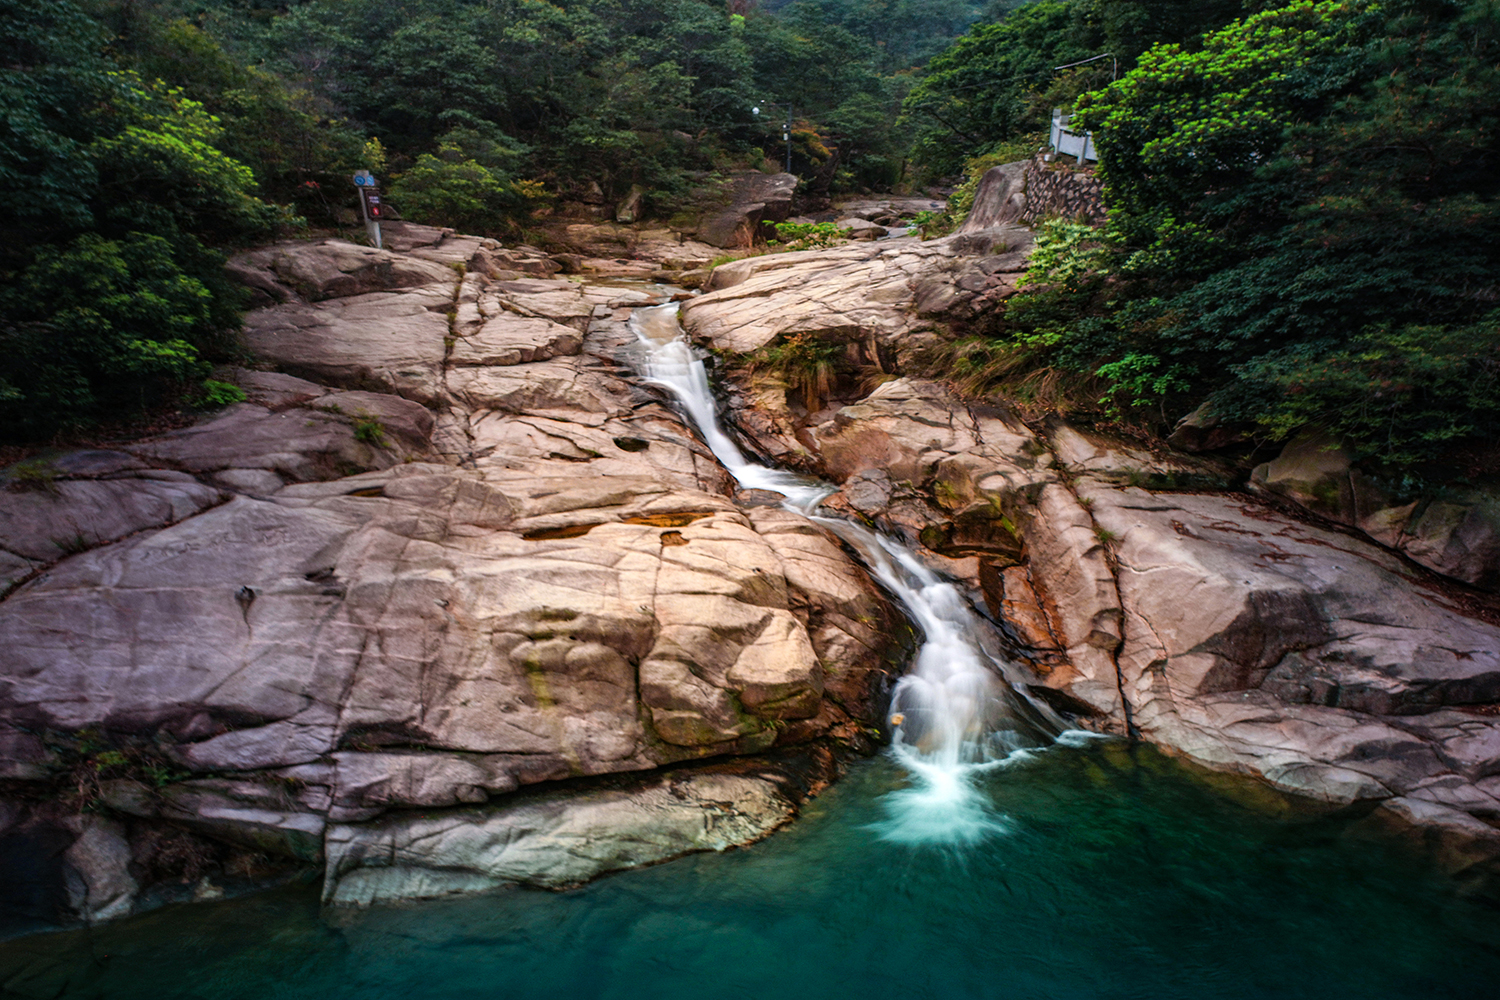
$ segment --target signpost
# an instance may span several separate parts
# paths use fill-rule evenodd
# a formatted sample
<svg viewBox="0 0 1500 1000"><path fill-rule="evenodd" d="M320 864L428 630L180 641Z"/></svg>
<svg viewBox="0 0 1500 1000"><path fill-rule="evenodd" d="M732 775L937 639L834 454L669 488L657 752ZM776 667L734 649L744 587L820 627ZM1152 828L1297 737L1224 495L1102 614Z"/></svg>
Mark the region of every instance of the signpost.
<svg viewBox="0 0 1500 1000"><path fill-rule="evenodd" d="M382 247L380 224L383 213L376 178L367 170L359 170L353 176L353 180L360 193L362 216L372 244L378 249Z"/></svg>

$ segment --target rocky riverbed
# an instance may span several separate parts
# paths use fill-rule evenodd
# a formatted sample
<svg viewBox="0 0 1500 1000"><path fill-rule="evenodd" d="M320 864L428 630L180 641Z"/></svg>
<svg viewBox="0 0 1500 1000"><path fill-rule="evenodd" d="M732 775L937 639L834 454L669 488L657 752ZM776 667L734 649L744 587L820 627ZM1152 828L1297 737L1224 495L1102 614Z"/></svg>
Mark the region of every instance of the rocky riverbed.
<svg viewBox="0 0 1500 1000"><path fill-rule="evenodd" d="M1441 537L1423 544L1417 528L1365 535L1352 513L1327 522L1287 501L1315 497L1350 493L1348 456L1299 441L1249 479L1258 494L1231 491L1235 470L1203 455L1149 449L1055 421L1031 427L1003 408L965 403L936 381L898 374L926 366L936 342L1015 290L1026 232L1005 225L927 244L896 241L812 256L744 260L683 309L685 327L740 372L730 404L761 449L843 485L829 504L925 543L1010 629L1037 676L1036 688L1087 725L1141 737L1210 767L1253 775L1287 792L1419 824L1450 853L1453 867L1492 866L1500 851L1500 611L1492 593L1464 585L1487 582L1493 518L1480 500L1430 520ZM843 347L848 366L879 366L876 389L821 401L813 413L754 375L757 351L807 333ZM1366 526L1420 521L1417 504L1389 511L1366 498Z"/></svg>
<svg viewBox="0 0 1500 1000"><path fill-rule="evenodd" d="M632 376L630 312L672 293L558 277L581 263L423 227L405 227L385 252L334 241L288 243L240 256L231 269L260 296L244 336L260 366L233 373L250 397L190 428L117 448L57 455L0 490L0 635L8 663L0 682L0 824L16 926L107 918L272 877L278 865L321 864L327 902L357 904L522 883L549 886L764 836L837 775L841 753L869 749L911 634L900 613L832 537L767 495L742 494L659 393ZM1026 229L1005 226L926 243L908 238L748 259L718 268L682 310L685 328L735 372L762 350L796 336L838 346L873 377L812 414L795 407L788 387L737 379L728 399L737 424L764 454L840 484L831 506L916 540L1006 628L1040 695L1087 727L1139 736L1198 761L1343 807L1377 809L1435 833L1455 867L1489 865L1500 852L1500 630L1487 597L1359 534L1223 488L1227 470L1192 454L1158 455L1060 423L1033 428L1002 409L967 404L918 372L958 325L1014 292L1030 241Z"/></svg>

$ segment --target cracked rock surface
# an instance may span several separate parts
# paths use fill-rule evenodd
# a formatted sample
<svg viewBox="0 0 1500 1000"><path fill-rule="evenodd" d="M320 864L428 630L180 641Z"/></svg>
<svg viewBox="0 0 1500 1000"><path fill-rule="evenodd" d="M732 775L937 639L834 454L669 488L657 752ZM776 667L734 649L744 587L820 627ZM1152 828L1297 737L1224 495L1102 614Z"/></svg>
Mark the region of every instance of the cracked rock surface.
<svg viewBox="0 0 1500 1000"><path fill-rule="evenodd" d="M1036 690L1095 728L1133 733L1212 767L1255 775L1283 790L1341 805L1365 802L1459 844L1462 865L1500 858L1500 618L1493 601L1461 584L1481 578L1479 569L1442 578L1357 531L1310 523L1250 496L1226 492L1228 470L1201 456L1151 451L1056 421L1032 428L1002 409L965 403L936 382L903 376L809 412L791 406L788 393L746 381L729 393L737 421L763 450L843 485L828 505L903 534L929 549L945 571L967 581L1033 667ZM952 297L941 316L960 319L998 286L949 280L944 292L934 283L946 276L1020 270L994 253L981 257L959 237L910 247L903 241L744 261L683 312L690 333L723 352L731 370L763 348L801 337L837 343L873 342L898 375L932 328L922 303Z"/></svg>
<svg viewBox="0 0 1500 1000"><path fill-rule="evenodd" d="M746 258L716 268L704 288L710 293L683 304L682 324L695 338L721 351L739 354L752 353L791 333L812 333L829 340L864 340L872 337L909 350L914 336L930 330L933 319L961 313L984 294L996 301L1013 293L1024 266L1024 251L1033 243L1029 229L1004 227L961 237L930 241L908 238L848 244L831 248Z"/></svg>
<svg viewBox="0 0 1500 1000"><path fill-rule="evenodd" d="M605 872L755 839L784 822L837 771L821 737L853 738L882 708L882 682L898 663L905 622L842 549L813 523L734 483L659 395L630 377L630 311L665 295L565 280L543 253L408 225L384 252L332 242L281 245L236 258L231 269L261 295L245 337L273 371L239 371L248 399L190 428L116 448L63 455L0 488L0 779L0 831L55 919L110 920L164 897L152 885L182 828L239 850L325 865L325 898L350 905L514 884L568 886ZM763 453L841 484L829 506L905 535L999 620L1040 695L1091 728L1137 735L1212 767L1254 775L1287 792L1395 816L1449 845L1456 864L1492 864L1500 854L1500 628L1492 603L1353 529L1308 522L1254 497L1225 492L1226 469L1198 455L1162 454L1059 422L1031 427L1003 409L965 403L934 381L908 376L959 325L1013 292L1024 265L1025 232L1001 228L939 241L889 240L725 264L683 311L684 326L730 364L797 336L838 344L881 377L812 413L798 412L785 388L739 385L729 394L741 430Z"/></svg>
<svg viewBox="0 0 1500 1000"><path fill-rule="evenodd" d="M665 296L543 277L514 279L469 268L480 242L435 230L403 251L376 251L329 241L256 251L234 266L272 302L249 315L245 340L275 371L239 373L249 398L192 427L114 450L56 458L46 481L0 492L0 547L10 588L0 606L0 771L20 796L0 814L0 835L34 833L50 820L32 805L81 765L99 778L92 795L128 824L169 822L259 852L328 863L328 898L341 903L426 895L513 881L550 885L764 836L832 775L833 759L756 758L740 770L629 778L677 762L775 752L833 734L851 738L879 712L879 688L892 662L900 617L838 545L803 517L773 507L737 507L726 474L681 420L622 366L636 339L626 324L632 308ZM118 823L58 834L83 845L45 861L57 879L109 887L61 915L96 920L132 912L137 834ZM538 799L523 790L563 779L586 779Z"/></svg>

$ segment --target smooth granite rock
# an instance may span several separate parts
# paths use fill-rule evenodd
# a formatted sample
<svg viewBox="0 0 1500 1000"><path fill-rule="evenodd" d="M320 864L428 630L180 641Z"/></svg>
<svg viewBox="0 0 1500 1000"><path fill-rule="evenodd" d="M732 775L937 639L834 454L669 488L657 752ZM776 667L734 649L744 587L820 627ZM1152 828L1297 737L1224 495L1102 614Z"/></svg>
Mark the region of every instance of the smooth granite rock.
<svg viewBox="0 0 1500 1000"><path fill-rule="evenodd" d="M1215 461L1157 451L1056 421L1038 431L998 409L967 404L938 384L908 377L892 379L816 413L793 412L782 391L750 384L729 396L737 419L762 450L843 485L829 504L875 521L946 557L949 574L967 581L995 614L1003 614L1030 658L1037 691L1096 727L1133 732L1215 767L1256 775L1284 789L1339 804L1365 798L1390 804L1387 812L1489 843L1479 854L1500 855L1500 720L1500 608L1460 586L1451 591L1369 540L1312 526L1239 495L1162 491L1223 490L1233 474ZM905 241L739 261L683 310L686 329L717 350L731 372L763 348L797 335L839 342L886 344L898 375L926 336L922 313L963 320L1002 294L979 278L1024 271L1024 246L1011 264L967 241L985 230L908 248ZM1490 504L1481 491L1394 508L1333 443L1306 437L1254 473L1253 484L1301 503L1462 582L1488 586L1498 569Z"/></svg>
<svg viewBox="0 0 1500 1000"><path fill-rule="evenodd" d="M143 904L136 841L165 824L267 856L330 864L330 898L341 903L426 894L428 884L521 882L562 885L615 868L753 840L785 821L812 786L789 792L793 765L764 760L740 772L677 772L641 783L555 792L546 821L504 803L526 786L651 770L687 760L731 758L853 733L880 715L879 690L896 648L897 612L836 542L799 513L734 504L731 481L688 427L622 367L636 343L629 311L665 295L555 280L460 276L444 257L478 252L459 237L437 231L413 236L411 253L362 254L328 242L278 251L283 270L349 293L308 303L299 292L248 317L246 344L286 372L237 371L249 398L189 428L114 450L63 454L35 489L0 490L0 541L15 588L0 603L0 639L9 654L0 685L0 775L46 787L74 766L38 733L115 749L95 792L129 829L63 827L20 804L21 821L55 829L69 856L66 917L89 920L122 916ZM337 275L368 275L359 263L445 279L395 291L348 288ZM375 871L374 844L396 845L410 878ZM52 538L64 525L87 542ZM510 843L498 856L474 844Z"/></svg>

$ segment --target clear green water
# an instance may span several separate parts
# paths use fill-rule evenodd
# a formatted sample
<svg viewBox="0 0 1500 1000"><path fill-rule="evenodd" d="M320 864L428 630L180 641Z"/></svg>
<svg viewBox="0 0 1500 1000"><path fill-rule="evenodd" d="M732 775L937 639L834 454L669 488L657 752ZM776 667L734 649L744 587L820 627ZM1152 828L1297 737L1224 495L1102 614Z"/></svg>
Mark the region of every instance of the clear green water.
<svg viewBox="0 0 1500 1000"><path fill-rule="evenodd" d="M1500 991L1500 912L1493 897L1466 896L1414 854L1364 821L1278 812L1251 785L1189 772L1146 747L1098 744L1056 748L982 778L1008 830L962 852L880 840L882 797L905 782L903 771L885 758L860 763L790 828L753 847L621 874L564 894L521 891L363 911L320 912L314 886L297 886L221 903L172 907L93 931L35 936L0 944L0 981L6 996L132 998L650 998L663 1000L941 998L1486 998Z"/></svg>

